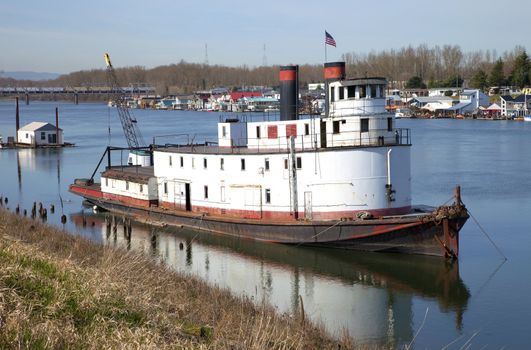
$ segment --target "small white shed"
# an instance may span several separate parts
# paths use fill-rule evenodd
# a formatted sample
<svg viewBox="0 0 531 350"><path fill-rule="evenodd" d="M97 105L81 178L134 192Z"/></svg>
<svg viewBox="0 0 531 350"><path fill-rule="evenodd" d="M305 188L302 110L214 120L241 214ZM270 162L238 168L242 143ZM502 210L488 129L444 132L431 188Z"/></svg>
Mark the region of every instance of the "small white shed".
<svg viewBox="0 0 531 350"><path fill-rule="evenodd" d="M59 127L58 131L59 135L57 135L57 128L53 124L42 122L33 122L20 128L17 133L17 143L30 145L34 146L63 144L63 131Z"/></svg>

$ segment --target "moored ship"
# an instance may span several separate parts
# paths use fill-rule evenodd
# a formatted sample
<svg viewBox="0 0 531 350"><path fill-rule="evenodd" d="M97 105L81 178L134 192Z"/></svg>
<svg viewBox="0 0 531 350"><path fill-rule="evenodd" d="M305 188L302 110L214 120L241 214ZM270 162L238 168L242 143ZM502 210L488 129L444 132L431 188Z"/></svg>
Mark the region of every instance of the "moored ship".
<svg viewBox="0 0 531 350"><path fill-rule="evenodd" d="M150 166L112 166L109 147L108 163L99 183L78 180L70 186L70 191L83 197L96 206L110 211L133 216L139 220L158 224L181 225L201 230L270 242L377 251L391 251L457 257L459 252L459 232L469 216L457 188L453 205L436 207L412 206L410 160L411 136L410 130L396 128L394 115L385 110L386 79L378 77L346 79L344 62L325 63L324 72L327 88L325 116L302 117L298 116L298 66L288 66L280 68L280 119L253 121L232 115L221 119L218 125L218 143L155 145L149 146Z"/></svg>

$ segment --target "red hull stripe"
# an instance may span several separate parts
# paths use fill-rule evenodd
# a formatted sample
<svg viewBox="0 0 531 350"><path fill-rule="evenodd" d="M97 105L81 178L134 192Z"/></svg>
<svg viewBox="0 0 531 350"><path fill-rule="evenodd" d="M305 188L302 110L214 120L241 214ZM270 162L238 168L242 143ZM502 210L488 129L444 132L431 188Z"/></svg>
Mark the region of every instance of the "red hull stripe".
<svg viewBox="0 0 531 350"><path fill-rule="evenodd" d="M240 209L228 209L199 206L192 205L192 211L202 213L207 213L211 215L237 218L250 219L275 220L280 220L284 221L289 220L294 220L293 215L289 212L244 210ZM312 214L312 220L337 220L343 218L356 218L357 213L362 211L345 211L323 212L318 212L314 211ZM401 207L403 208L383 209L378 209L369 211L372 215L376 217L407 214L411 211L411 207ZM183 205L160 201L159 206L169 209L184 210L184 202ZM298 212L298 218L304 218L304 212Z"/></svg>
<svg viewBox="0 0 531 350"><path fill-rule="evenodd" d="M146 207L146 208L150 206L150 201L148 200L140 199L127 196L112 194L108 193L104 193L99 190L90 189L76 186L71 186L70 189L71 192L78 194L84 197L89 197L101 199L106 199L115 201L134 206L141 207Z"/></svg>
<svg viewBox="0 0 531 350"><path fill-rule="evenodd" d="M216 216L221 216L229 218L255 219L262 220L288 221L294 220L293 215L289 212L244 210L240 209L226 209L192 205L192 212L203 213ZM139 207L150 207L150 201L127 196L104 193L99 190L85 188L72 185L70 188L71 192L78 194L84 197L91 197L96 199L109 200L119 202L125 205L129 205ZM358 213L367 211L346 211L320 212L314 211L312 214L312 220L338 220L342 218L346 218L355 219ZM407 206L406 207L385 209L377 209L368 211L375 217L406 214L411 211L411 207ZM184 202L182 205L169 202L159 201L158 205L163 208L181 211L185 211ZM304 212L298 212L298 218L304 218Z"/></svg>

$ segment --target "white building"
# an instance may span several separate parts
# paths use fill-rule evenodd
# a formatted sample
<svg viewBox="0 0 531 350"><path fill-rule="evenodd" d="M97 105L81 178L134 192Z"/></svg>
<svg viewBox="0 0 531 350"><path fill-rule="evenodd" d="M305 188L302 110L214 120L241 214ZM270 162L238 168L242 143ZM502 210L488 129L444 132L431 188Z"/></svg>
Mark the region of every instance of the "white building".
<svg viewBox="0 0 531 350"><path fill-rule="evenodd" d="M531 109L531 95L520 95L513 98L511 95L500 96L501 108L501 115L507 117L522 117L528 113Z"/></svg>
<svg viewBox="0 0 531 350"><path fill-rule="evenodd" d="M480 106L485 108L490 105L490 101L488 96L479 89L467 89L460 93L460 104L463 104L457 112L464 113L474 113L480 110Z"/></svg>
<svg viewBox="0 0 531 350"><path fill-rule="evenodd" d="M451 96L457 96L462 89L461 88L451 87L447 87L443 88L433 88L428 90L428 96L433 97L446 96L450 95Z"/></svg>
<svg viewBox="0 0 531 350"><path fill-rule="evenodd" d="M320 90L324 90L325 88L325 84L323 83L309 83L308 85L308 89L309 91Z"/></svg>
<svg viewBox="0 0 531 350"><path fill-rule="evenodd" d="M59 145L63 144L63 133L62 129L58 129L59 133L57 136L57 127L49 123L41 122L33 122L26 125L19 129L17 133L17 143L34 146L54 145L59 144Z"/></svg>

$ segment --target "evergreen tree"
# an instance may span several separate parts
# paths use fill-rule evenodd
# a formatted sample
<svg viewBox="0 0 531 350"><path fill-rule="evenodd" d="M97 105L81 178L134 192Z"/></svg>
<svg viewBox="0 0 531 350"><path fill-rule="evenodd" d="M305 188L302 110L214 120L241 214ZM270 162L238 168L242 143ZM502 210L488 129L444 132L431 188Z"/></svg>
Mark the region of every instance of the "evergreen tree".
<svg viewBox="0 0 531 350"><path fill-rule="evenodd" d="M442 83L441 87L461 87L464 81L461 76L457 75L456 77L455 75L449 77L445 80Z"/></svg>
<svg viewBox="0 0 531 350"><path fill-rule="evenodd" d="M407 81L405 87L408 89L424 89L426 88L426 84L423 81L421 77L417 76L413 76Z"/></svg>
<svg viewBox="0 0 531 350"><path fill-rule="evenodd" d="M529 80L530 66L529 58L525 50L521 54L516 57L515 61L514 68L511 74L512 80L512 84L521 88L522 88L529 84Z"/></svg>
<svg viewBox="0 0 531 350"><path fill-rule="evenodd" d="M488 84L488 77L486 73L482 70L481 69L471 78L470 87L478 89L485 90Z"/></svg>
<svg viewBox="0 0 531 350"><path fill-rule="evenodd" d="M506 81L505 78L503 70L503 66L504 64L501 58L496 61L496 62L491 71L490 74L488 81L489 86L496 86L501 87L499 86L504 86Z"/></svg>

